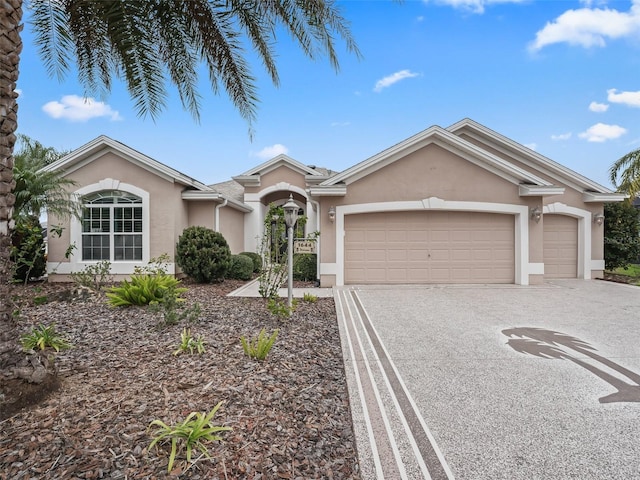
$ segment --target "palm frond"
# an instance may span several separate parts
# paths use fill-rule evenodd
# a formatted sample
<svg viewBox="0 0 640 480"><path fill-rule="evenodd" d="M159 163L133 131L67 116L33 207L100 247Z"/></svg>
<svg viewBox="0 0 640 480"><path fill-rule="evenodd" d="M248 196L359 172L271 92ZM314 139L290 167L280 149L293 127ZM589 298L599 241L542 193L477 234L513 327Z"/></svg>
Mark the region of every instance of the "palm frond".
<svg viewBox="0 0 640 480"><path fill-rule="evenodd" d="M625 155L616 161L610 168L609 172L611 181L616 187L618 191L629 194L631 199L635 198L640 192L640 148Z"/></svg>

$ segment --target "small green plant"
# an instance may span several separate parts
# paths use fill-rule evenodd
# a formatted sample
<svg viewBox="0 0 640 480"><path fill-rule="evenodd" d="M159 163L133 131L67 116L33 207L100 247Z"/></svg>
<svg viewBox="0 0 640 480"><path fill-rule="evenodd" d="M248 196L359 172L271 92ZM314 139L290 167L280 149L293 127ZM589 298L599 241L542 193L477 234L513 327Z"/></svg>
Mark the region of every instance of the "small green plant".
<svg viewBox="0 0 640 480"><path fill-rule="evenodd" d="M196 322L201 313L200 304L196 302L192 306L187 307L184 299L180 297L181 292L180 289L169 289L164 294L161 300L150 302L149 307L152 312L163 317L160 324L166 326L171 325L175 325L183 321L190 323Z"/></svg>
<svg viewBox="0 0 640 480"><path fill-rule="evenodd" d="M45 294L44 296L37 296L33 298L33 303L37 306L42 305L48 303L48 298Z"/></svg>
<svg viewBox="0 0 640 480"><path fill-rule="evenodd" d="M56 352L71 348L72 345L56 332L54 324L47 326L40 324L28 333L23 335L20 340L22 346L25 351L36 350L36 349L43 350L49 347L55 349Z"/></svg>
<svg viewBox="0 0 640 480"><path fill-rule="evenodd" d="M293 306L289 307L286 301L276 296L273 296L267 300L267 308L269 312L278 317L283 318L289 318L297 307L298 302L297 298L292 300L292 305Z"/></svg>
<svg viewBox="0 0 640 480"><path fill-rule="evenodd" d="M168 291L175 292L177 302L184 300L178 297L188 289L178 287L180 281L172 276L164 274L140 274L138 275L132 275L130 281L124 280L120 285L111 287L107 293L108 301L111 306L115 306L146 305L152 302L160 302Z"/></svg>
<svg viewBox="0 0 640 480"><path fill-rule="evenodd" d="M79 272L72 272L70 275L75 284L92 289L99 292L108 283L110 283L114 280L110 273L111 262L105 260L87 266Z"/></svg>
<svg viewBox="0 0 640 480"><path fill-rule="evenodd" d="M180 343L177 348L173 353L174 355L178 355L182 353L188 353L192 354L196 353L201 354L205 353L205 343L204 338L200 335L196 338L192 337L191 333L189 329L185 327L181 334L181 339Z"/></svg>
<svg viewBox="0 0 640 480"><path fill-rule="evenodd" d="M303 301L309 303L315 303L318 301L318 297L317 296L307 292L306 291L303 295Z"/></svg>
<svg viewBox="0 0 640 480"><path fill-rule="evenodd" d="M149 428L158 427L153 435L153 439L149 446L149 450L159 443L171 442L171 450L168 465L168 473L172 470L178 450L178 442L184 443L186 451L186 458L187 462L191 461L193 451L199 451L208 458L211 458L207 446L202 442L208 442L217 441L222 439L217 432L233 430L232 428L223 426L217 426L212 423L213 418L223 402L219 402L209 413L199 412L191 412L184 421L175 425L168 425L158 419L154 420L150 423Z"/></svg>
<svg viewBox="0 0 640 480"><path fill-rule="evenodd" d="M265 360L277 338L278 332L278 328L268 337L264 328L259 333L258 337L248 340L243 336L240 337L241 343L245 354L251 358L258 360Z"/></svg>

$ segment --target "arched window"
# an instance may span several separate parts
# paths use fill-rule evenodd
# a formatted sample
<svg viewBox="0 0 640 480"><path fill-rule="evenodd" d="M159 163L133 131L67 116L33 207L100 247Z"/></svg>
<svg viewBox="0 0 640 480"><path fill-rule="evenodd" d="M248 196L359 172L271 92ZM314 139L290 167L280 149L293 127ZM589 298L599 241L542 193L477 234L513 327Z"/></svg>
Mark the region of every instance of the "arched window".
<svg viewBox="0 0 640 480"><path fill-rule="evenodd" d="M140 261L143 257L143 213L142 198L128 192L116 190L94 192L83 197L82 232L82 261L96 261L107 260L112 262L125 261Z"/></svg>

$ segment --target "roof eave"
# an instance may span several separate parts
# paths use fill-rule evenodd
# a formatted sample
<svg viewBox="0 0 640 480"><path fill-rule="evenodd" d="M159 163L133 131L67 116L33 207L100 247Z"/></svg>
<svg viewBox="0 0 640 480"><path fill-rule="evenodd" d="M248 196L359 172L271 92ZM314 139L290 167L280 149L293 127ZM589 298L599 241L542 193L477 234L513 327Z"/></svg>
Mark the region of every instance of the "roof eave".
<svg viewBox="0 0 640 480"><path fill-rule="evenodd" d="M183 200L190 201L214 201L219 203L223 203L226 201L228 206L245 213L253 211L253 208L245 204L220 193L211 191L210 192L188 191L183 191L181 197Z"/></svg>
<svg viewBox="0 0 640 480"><path fill-rule="evenodd" d="M562 195L565 191L565 187L554 186L538 185L534 185L520 184L519 187L519 196L524 197L537 196L545 196Z"/></svg>
<svg viewBox="0 0 640 480"><path fill-rule="evenodd" d="M608 203L621 202L629 198L629 195L625 194L615 193L584 192L583 195L583 201L586 203Z"/></svg>
<svg viewBox="0 0 640 480"><path fill-rule="evenodd" d="M332 185L324 186L318 185L320 186L311 186L308 190L311 195L315 197L330 196L345 196L347 192L347 185Z"/></svg>

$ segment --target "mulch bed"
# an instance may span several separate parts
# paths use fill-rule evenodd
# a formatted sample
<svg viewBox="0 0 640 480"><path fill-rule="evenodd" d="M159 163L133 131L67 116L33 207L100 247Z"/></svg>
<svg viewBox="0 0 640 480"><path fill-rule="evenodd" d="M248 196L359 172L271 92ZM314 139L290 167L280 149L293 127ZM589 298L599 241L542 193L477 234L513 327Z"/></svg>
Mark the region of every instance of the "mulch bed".
<svg viewBox="0 0 640 480"><path fill-rule="evenodd" d="M40 404L19 410L0 422L0 479L157 479L166 478L217 479L360 479L333 298L314 303L301 302L291 318L283 321L268 312L263 299L224 297L226 293L240 284L227 281L220 285L189 285L187 301L201 303L201 318L190 326L192 335L203 335L207 343L205 355L174 354L183 325L158 327L159 318L143 307L109 308L102 293L80 301L56 300L36 306L26 295L22 295L21 321L25 331L39 323L53 323L74 345L73 349L57 354L59 386L49 385L50 393ZM170 425L183 420L191 411L210 412L219 401L224 402L213 423L230 427L234 430L222 433L223 441L207 445L212 459L194 454L195 463L188 464L182 450L171 474L167 473L170 445L147 449L152 438L149 423L158 418ZM261 363L244 355L239 339L241 335L253 337L264 327L269 332L279 328L279 336L267 360ZM60 286L43 284L33 295L58 298ZM1 385L8 403L17 397ZM4 403L5 413L12 404Z"/></svg>

